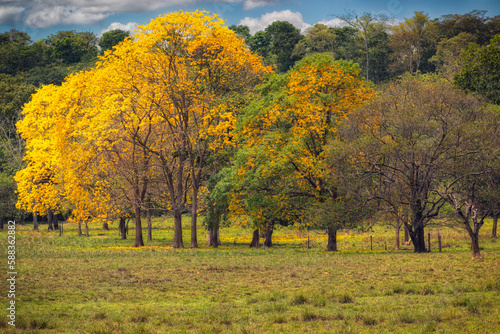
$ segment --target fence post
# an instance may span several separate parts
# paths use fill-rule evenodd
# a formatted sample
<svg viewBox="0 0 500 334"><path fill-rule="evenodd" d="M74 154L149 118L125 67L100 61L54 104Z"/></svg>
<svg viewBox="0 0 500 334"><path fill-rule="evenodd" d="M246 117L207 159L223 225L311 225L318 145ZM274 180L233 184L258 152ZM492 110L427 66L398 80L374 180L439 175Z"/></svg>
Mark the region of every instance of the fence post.
<svg viewBox="0 0 500 334"><path fill-rule="evenodd" d="M439 252L442 252L442 245L441 236L442 235L438 234L438 240Z"/></svg>

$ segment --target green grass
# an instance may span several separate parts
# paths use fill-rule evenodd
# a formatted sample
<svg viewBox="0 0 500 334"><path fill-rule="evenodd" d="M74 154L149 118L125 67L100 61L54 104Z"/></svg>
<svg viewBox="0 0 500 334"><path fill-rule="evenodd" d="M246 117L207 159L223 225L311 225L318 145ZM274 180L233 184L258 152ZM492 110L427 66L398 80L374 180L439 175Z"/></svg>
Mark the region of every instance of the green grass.
<svg viewBox="0 0 500 334"><path fill-rule="evenodd" d="M399 251L392 251L393 230L377 226L374 232L341 231L338 242L339 253L325 252L326 238L321 231L310 231L310 249L307 248L307 233L289 228L277 229L272 249L250 249L251 230L244 228L225 228L221 230L222 246L218 249L208 248L200 228L199 249L172 249L173 223L170 219L155 219L152 243L142 249L133 248L133 230L127 240L120 240L115 223L110 231L102 231L99 224L90 224L90 237L78 237L75 224L65 224L63 237L56 231L46 231L46 225L40 225L41 232L33 232L30 225L17 227L16 329L10 327L5 316L0 316L0 332L15 333L321 333L500 333L500 243L489 237L491 222L483 227L480 243L483 260L471 260L468 236L461 230L434 227L429 229L434 246L431 253L414 254L410 245ZM7 309L7 281L2 280L0 287L0 301ZM0 234L2 241L1 253L6 254L7 234L4 229ZM437 252L437 231L443 236L443 252ZM189 246L189 230L184 230L185 246ZM5 254L2 270L7 273ZM374 243L370 251L370 234ZM187 229L189 216L184 218Z"/></svg>

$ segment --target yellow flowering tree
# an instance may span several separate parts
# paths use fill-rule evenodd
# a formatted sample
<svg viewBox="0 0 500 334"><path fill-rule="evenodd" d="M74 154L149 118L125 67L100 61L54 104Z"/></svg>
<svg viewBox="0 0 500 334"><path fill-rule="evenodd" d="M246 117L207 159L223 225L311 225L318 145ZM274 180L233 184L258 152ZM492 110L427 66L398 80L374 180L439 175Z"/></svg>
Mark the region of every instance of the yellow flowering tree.
<svg viewBox="0 0 500 334"><path fill-rule="evenodd" d="M25 118L19 126L31 149L27 160L34 161L18 174L18 183L24 184L19 205L31 210L55 202L48 199L48 191L68 204L76 219L106 218L119 216L128 211L134 212L136 224L136 246L142 246L141 211L152 196L164 202L165 207L173 211L175 220L174 247L183 247L181 216L189 194L192 203L191 247L197 247L196 230L198 198L207 156L219 147L230 143L229 135L235 121L235 113L240 107L231 102L233 96L250 90L271 69L263 66L259 57L251 53L235 33L223 26L223 21L204 12L185 13L181 12L161 16L139 30L134 39L126 39L112 50L107 51L93 70L79 73L67 79L62 86L43 89L36 94L31 104L25 108ZM48 176L54 179L40 186L39 179L46 180ZM42 196L40 203L32 200ZM60 190L55 192L49 186Z"/></svg>

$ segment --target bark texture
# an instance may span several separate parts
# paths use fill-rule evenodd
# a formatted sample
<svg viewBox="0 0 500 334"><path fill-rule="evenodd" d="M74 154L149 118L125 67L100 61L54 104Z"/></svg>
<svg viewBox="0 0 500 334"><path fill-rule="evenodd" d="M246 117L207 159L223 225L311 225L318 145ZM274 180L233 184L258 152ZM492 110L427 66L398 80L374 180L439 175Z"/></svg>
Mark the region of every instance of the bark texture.
<svg viewBox="0 0 500 334"><path fill-rule="evenodd" d="M497 214L493 216L493 224L491 238L497 238L497 230L498 216L499 218L498 214Z"/></svg>
<svg viewBox="0 0 500 334"><path fill-rule="evenodd" d="M120 216L119 226L119 230L121 239L127 239L126 230L126 223L125 218L121 217Z"/></svg>
<svg viewBox="0 0 500 334"><path fill-rule="evenodd" d="M250 242L250 246L251 248L256 247L260 247L260 232L258 228L256 229L254 229L251 244Z"/></svg>
<svg viewBox="0 0 500 334"><path fill-rule="evenodd" d="M136 222L135 231L135 242L134 247L139 247L144 246L143 238L142 233L141 213L140 207L136 205L135 212L135 224Z"/></svg>
<svg viewBox="0 0 500 334"><path fill-rule="evenodd" d="M337 230L333 227L329 227L327 231L328 236L327 251L336 251L338 250L337 245Z"/></svg>

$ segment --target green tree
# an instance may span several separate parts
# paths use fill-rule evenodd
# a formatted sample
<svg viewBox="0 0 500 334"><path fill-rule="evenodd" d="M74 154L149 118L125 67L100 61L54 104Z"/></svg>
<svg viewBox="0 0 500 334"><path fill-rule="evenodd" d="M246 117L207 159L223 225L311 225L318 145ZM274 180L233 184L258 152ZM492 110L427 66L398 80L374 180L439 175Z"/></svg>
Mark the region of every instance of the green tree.
<svg viewBox="0 0 500 334"><path fill-rule="evenodd" d="M272 64L272 61L269 59L270 55L271 39L269 35L264 31L258 31L249 39L247 43L252 51L256 53L261 56L268 65Z"/></svg>
<svg viewBox="0 0 500 334"><path fill-rule="evenodd" d="M102 55L105 51L110 50L112 50L114 46L115 46L121 42L126 38L130 36L130 33L127 31L125 31L118 29L114 30L112 30L104 33L100 39L99 44L101 51Z"/></svg>
<svg viewBox="0 0 500 334"><path fill-rule="evenodd" d="M470 91L476 92L484 96L494 103L500 104L500 34L492 38L488 46L481 46L474 43L470 44L467 49L463 51L458 63L462 68L460 72L455 76L454 82L457 86Z"/></svg>
<svg viewBox="0 0 500 334"><path fill-rule="evenodd" d="M369 82L369 68L370 70L369 61L370 57L369 42L371 38L379 32L385 30L387 26L387 21L390 19L385 15L381 14L377 15L365 12L360 15L353 12L344 15L340 15L337 17L344 21L351 27L357 30L362 39L364 43L365 54L366 62L365 73L366 81Z"/></svg>
<svg viewBox="0 0 500 334"><path fill-rule="evenodd" d="M369 75L371 79L374 83L380 83L378 82L388 81L391 75L389 69L391 55L392 51L389 46L390 42L389 35L384 31L379 31L370 39L369 46L370 62ZM364 61L359 62L361 65L364 70Z"/></svg>
<svg viewBox="0 0 500 334"><path fill-rule="evenodd" d="M291 23L284 21L276 21L265 29L265 33L269 36L270 46L269 46L271 54L276 57L275 63L277 67L277 72L283 73L292 67L299 58L293 55L293 53L295 46L303 37L299 29L295 28Z"/></svg>
<svg viewBox="0 0 500 334"><path fill-rule="evenodd" d="M358 41L358 32L355 28L347 26L348 27L336 28L332 29L336 36L335 41L335 45L333 53L335 59L343 59L348 61L352 61L360 63L358 60L359 58L364 59L363 50L359 48Z"/></svg>
<svg viewBox="0 0 500 334"><path fill-rule="evenodd" d="M297 57L302 58L307 55L314 53L330 52L332 55L335 47L336 36L333 29L326 26L322 24L317 24L306 30L305 38L301 39L295 46L294 51L292 55Z"/></svg>
<svg viewBox="0 0 500 334"><path fill-rule="evenodd" d="M17 200L16 191L16 185L13 176L23 165L24 142L16 131L16 123L21 117L21 111L24 104L28 102L32 94L35 90L33 86L25 84L21 78L17 77L13 77L6 74L0 74L0 196L1 200L0 209L0 218L2 221L9 218L12 219L20 213L15 206Z"/></svg>
<svg viewBox="0 0 500 334"><path fill-rule="evenodd" d="M98 38L93 33L69 31L60 31L56 34L52 34L45 42L52 48L51 58L58 59L67 64L75 64L83 61L88 62L97 60L97 55L98 51L97 46Z"/></svg>
<svg viewBox="0 0 500 334"><path fill-rule="evenodd" d="M462 32L465 32L475 36L480 45L484 45L488 43L492 37L500 32L500 26L494 22L498 21L498 17L490 18L486 16L487 10L475 10L464 14L453 14L443 15L439 21L438 20L439 33L441 37L448 39L458 35Z"/></svg>
<svg viewBox="0 0 500 334"><path fill-rule="evenodd" d="M232 25L228 28L232 30L241 38L243 38L243 39L248 46L248 44L252 36L251 37L250 31L248 26L240 25Z"/></svg>
<svg viewBox="0 0 500 334"><path fill-rule="evenodd" d="M31 47L32 42L30 37L27 33L13 29L0 35L0 73L15 75L20 71L26 70L37 64L30 51L33 51Z"/></svg>
<svg viewBox="0 0 500 334"><path fill-rule="evenodd" d="M460 57L462 50L466 49L469 44L476 41L476 37L470 33L462 32L461 33L448 39L443 39L438 43L435 55L429 60L434 63L439 73L446 79L451 82L458 73L460 72L461 68L457 61Z"/></svg>

